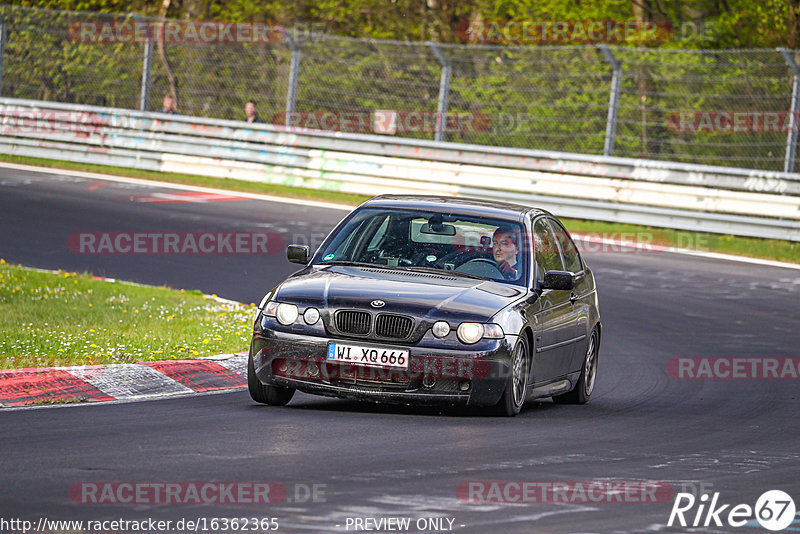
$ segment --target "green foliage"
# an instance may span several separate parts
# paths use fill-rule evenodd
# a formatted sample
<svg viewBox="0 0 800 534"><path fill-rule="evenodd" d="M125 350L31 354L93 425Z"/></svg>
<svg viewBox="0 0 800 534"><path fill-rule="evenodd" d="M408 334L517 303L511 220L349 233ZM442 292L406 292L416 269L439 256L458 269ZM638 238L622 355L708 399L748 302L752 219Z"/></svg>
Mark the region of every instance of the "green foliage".
<svg viewBox="0 0 800 534"><path fill-rule="evenodd" d="M612 71L606 60L594 44L498 46L463 44L465 23L472 21L631 21L634 17L633 1L604 1L408 0L330 0L294 2L238 0L223 3L186 0L172 3L169 16L202 19L273 22L296 28L301 54L296 111L319 117L326 113L356 113L371 128L370 114L377 109L427 113L435 121L442 68L425 39L438 40L452 67L448 111L460 117L473 117L473 124L456 123L445 135L447 141L597 154L603 152ZM753 3L748 0L696 0L689 2L637 0L647 20L668 22L656 41L622 43L612 48L623 69L615 155L782 170L786 133L674 131L670 124L676 113L684 111L729 111L762 112L788 110L792 75L774 48L743 52L719 47L770 47L786 45L789 20L788 5L777 0ZM84 43L74 37L74 24L81 21L131 21L131 15L62 11L40 11L2 4L0 11L8 27L2 91L3 96L128 108L138 108L144 43ZM168 43L165 51L178 84L178 109L181 114L242 120L245 101L255 98L261 119L283 125L292 53L284 40L270 43ZM30 5L108 11L135 11L152 15L155 3L122 3L113 1L24 3ZM156 53L153 62L150 110L158 110L168 87L166 70ZM434 139L430 122L425 128L399 130L397 136ZM335 120L332 129L348 131ZM371 38L408 40L401 43Z"/></svg>
<svg viewBox="0 0 800 534"><path fill-rule="evenodd" d="M458 0L300 0L291 3L279 0L185 0L171 3L167 16L183 19L238 21L267 21L287 25L317 24L328 33L347 36L422 41L457 42L456 27L471 19L496 20L635 20L634 3L641 5L650 20L666 20L674 26L676 35L666 46L690 46L711 48L756 47L775 47L788 45L789 3L784 0L728 0L724 2L712 0ZM51 9L156 15L161 3L142 0L25 0L12 3L16 5Z"/></svg>

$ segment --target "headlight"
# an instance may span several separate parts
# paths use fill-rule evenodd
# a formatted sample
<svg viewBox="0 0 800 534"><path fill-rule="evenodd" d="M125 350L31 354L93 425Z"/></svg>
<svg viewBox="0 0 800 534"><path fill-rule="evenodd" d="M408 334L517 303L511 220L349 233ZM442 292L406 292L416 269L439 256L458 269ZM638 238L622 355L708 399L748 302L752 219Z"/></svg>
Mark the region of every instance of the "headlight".
<svg viewBox="0 0 800 534"><path fill-rule="evenodd" d="M466 322L460 324L457 331L457 335L460 341L466 344L474 344L483 337L484 329L483 324Z"/></svg>
<svg viewBox="0 0 800 534"><path fill-rule="evenodd" d="M432 332L435 337L440 338L446 337L450 331L450 325L445 321L438 321L432 325Z"/></svg>
<svg viewBox="0 0 800 534"><path fill-rule="evenodd" d="M319 310L315 308L309 306L304 312L303 317L306 324L311 325L315 324L319 320L320 316Z"/></svg>
<svg viewBox="0 0 800 534"><path fill-rule="evenodd" d="M457 331L457 335L460 341L466 344L473 344L483 338L496 339L500 339L504 337L504 333L501 327L496 324L487 324L466 322L460 324Z"/></svg>
<svg viewBox="0 0 800 534"><path fill-rule="evenodd" d="M280 303L277 307L275 315L279 323L287 326L293 324L297 319L299 314L297 306L293 304L284 303Z"/></svg>

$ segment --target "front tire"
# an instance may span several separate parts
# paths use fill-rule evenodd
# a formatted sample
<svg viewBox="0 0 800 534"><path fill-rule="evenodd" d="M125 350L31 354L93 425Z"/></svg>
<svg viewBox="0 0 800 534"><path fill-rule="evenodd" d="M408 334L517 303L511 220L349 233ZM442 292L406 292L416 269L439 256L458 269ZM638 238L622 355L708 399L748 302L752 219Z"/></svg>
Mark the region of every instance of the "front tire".
<svg viewBox="0 0 800 534"><path fill-rule="evenodd" d="M529 353L527 340L524 334L522 334L512 353L511 364L511 371L508 378L504 392L498 404L493 407L493 413L499 416L514 417L520 412L526 398L528 381L528 371Z"/></svg>
<svg viewBox="0 0 800 534"><path fill-rule="evenodd" d="M560 404L584 404L589 401L594 388L596 376L599 352L599 336L596 328L591 332L583 365L579 379L573 390L567 393L553 397L554 402Z"/></svg>
<svg viewBox="0 0 800 534"><path fill-rule="evenodd" d="M262 384L257 377L255 371L253 358L251 354L248 361L248 388L251 398L255 401L263 404L279 406L284 406L291 400L295 392L293 388L286 388Z"/></svg>

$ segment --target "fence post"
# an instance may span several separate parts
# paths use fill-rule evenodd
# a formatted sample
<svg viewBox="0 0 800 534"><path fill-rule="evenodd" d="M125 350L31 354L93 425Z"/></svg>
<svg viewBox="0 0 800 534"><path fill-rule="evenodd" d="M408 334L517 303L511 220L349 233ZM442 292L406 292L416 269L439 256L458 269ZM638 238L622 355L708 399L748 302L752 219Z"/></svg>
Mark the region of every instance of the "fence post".
<svg viewBox="0 0 800 534"><path fill-rule="evenodd" d="M298 45L288 31L285 34L285 39L289 46L291 53L289 80L286 103L286 119L285 117L286 126L292 126L292 114L294 113L296 105L298 80L301 56L301 51Z"/></svg>
<svg viewBox="0 0 800 534"><path fill-rule="evenodd" d="M785 154L784 171L788 173L794 172L798 131L798 100L800 97L800 69L794 59L791 51L785 48L778 48L785 62L793 74L793 82L791 98L789 121L789 127L787 135L787 142Z"/></svg>
<svg viewBox="0 0 800 534"><path fill-rule="evenodd" d="M4 19L4 17L0 16L0 95L2 95L2 82L4 67L4 62L5 48L7 37L7 25Z"/></svg>
<svg viewBox="0 0 800 534"><path fill-rule="evenodd" d="M140 97L139 106L140 111L146 111L149 109L152 75L152 64L154 49L154 35L148 35L144 43L143 62ZM134 20L138 21L140 17L134 15Z"/></svg>
<svg viewBox="0 0 800 534"><path fill-rule="evenodd" d="M606 132L604 146L604 156L613 156L615 141L621 78L622 74L621 63L606 44L602 44L597 46L599 46L605 58L609 63L612 69L611 89L610 93Z"/></svg>
<svg viewBox="0 0 800 534"><path fill-rule="evenodd" d="M437 44L429 41L427 43L440 65L442 70L441 72L436 122L435 141L445 141L444 136L447 122L446 117L448 105L449 89L451 73L451 66L449 61Z"/></svg>

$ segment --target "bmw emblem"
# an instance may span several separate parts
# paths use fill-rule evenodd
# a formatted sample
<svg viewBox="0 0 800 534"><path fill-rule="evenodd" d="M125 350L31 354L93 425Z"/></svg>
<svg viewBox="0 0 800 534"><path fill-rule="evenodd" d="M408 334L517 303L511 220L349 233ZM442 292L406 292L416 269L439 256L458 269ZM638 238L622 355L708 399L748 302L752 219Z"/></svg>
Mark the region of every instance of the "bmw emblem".
<svg viewBox="0 0 800 534"><path fill-rule="evenodd" d="M385 304L385 302L381 300L374 300L371 302L371 306L376 308L380 308L384 306Z"/></svg>

